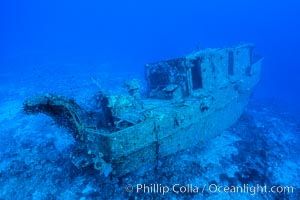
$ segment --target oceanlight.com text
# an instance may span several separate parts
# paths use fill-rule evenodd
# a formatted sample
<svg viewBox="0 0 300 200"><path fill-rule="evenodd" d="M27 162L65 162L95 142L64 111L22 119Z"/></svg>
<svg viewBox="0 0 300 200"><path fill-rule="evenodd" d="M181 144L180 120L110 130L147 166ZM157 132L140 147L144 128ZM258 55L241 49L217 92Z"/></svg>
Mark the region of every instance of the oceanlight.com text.
<svg viewBox="0 0 300 200"><path fill-rule="evenodd" d="M161 184L136 184L134 185L128 184L124 187L126 192L135 193L142 193L147 194L154 193L158 194L165 195L169 193L181 194L188 193L192 193L194 194L207 192L210 193L246 193L250 195L253 195L267 193L294 193L295 188L292 186L283 186L275 185L277 186L258 185L260 184L252 185L246 184L235 186L222 185L212 184L205 184L201 185L189 184L184 185L180 184L167 185Z"/></svg>

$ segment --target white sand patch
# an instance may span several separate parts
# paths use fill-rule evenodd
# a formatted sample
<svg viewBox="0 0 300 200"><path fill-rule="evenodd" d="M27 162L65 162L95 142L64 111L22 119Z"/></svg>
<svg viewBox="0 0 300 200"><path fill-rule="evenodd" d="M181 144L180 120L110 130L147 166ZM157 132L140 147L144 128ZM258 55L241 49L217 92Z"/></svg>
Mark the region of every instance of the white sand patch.
<svg viewBox="0 0 300 200"><path fill-rule="evenodd" d="M229 158L233 155L238 153L238 149L234 146L235 142L241 140L239 137L233 134L228 131L223 131L225 132L215 138L205 143L205 146L202 154L198 156L201 161L201 165L205 166L212 165L220 165L220 161L224 158Z"/></svg>

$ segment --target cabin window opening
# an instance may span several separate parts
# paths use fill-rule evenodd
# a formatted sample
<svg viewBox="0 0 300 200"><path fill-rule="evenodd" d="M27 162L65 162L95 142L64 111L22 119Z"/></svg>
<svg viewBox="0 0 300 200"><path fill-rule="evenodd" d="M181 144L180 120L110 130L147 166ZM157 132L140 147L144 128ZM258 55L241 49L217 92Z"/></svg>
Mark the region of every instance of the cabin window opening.
<svg viewBox="0 0 300 200"><path fill-rule="evenodd" d="M201 61L202 60L198 59L193 62L194 66L191 68L192 76L193 90L200 89L198 88L203 88L202 76L201 69Z"/></svg>
<svg viewBox="0 0 300 200"><path fill-rule="evenodd" d="M253 63L253 56L254 58L253 52L253 48L249 48L250 64L251 67Z"/></svg>
<svg viewBox="0 0 300 200"><path fill-rule="evenodd" d="M167 85L168 85L169 81L169 77L167 73L161 72L155 72L151 74L150 78L150 82L151 88L164 87Z"/></svg>
<svg viewBox="0 0 300 200"><path fill-rule="evenodd" d="M233 51L230 51L228 54L228 74L230 75L234 75L234 58Z"/></svg>
<svg viewBox="0 0 300 200"><path fill-rule="evenodd" d="M245 73L247 76L251 76L251 72L252 68L250 64L249 66L246 67L246 69Z"/></svg>
<svg viewBox="0 0 300 200"><path fill-rule="evenodd" d="M253 61L254 54L253 56L253 48L249 48L249 52L250 62L249 66L246 67L246 69L245 73L247 76L251 76L251 73Z"/></svg>

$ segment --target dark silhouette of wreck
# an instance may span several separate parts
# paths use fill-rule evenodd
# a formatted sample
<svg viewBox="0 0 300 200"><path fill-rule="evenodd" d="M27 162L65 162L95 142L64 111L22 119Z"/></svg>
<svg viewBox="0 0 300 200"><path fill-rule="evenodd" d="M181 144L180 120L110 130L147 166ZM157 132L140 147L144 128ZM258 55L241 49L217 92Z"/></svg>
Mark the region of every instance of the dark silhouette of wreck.
<svg viewBox="0 0 300 200"><path fill-rule="evenodd" d="M232 125L241 115L255 86L259 80L262 57L254 53L254 46L250 44L244 44L229 48L209 49L201 50L183 57L168 60L145 65L146 78L148 86L147 97L141 99L139 89L139 80L131 80L125 84L128 90L128 95L121 95L107 96L101 90L97 96L99 109L88 111L82 109L74 100L56 95L44 95L31 98L24 102L24 111L29 114L38 113L44 113L50 116L58 123L68 128L72 133L77 142L77 149L72 152L73 163L80 169L91 165L102 172L111 173L116 176L121 176L139 168L143 165L154 163L161 157L166 156L214 137Z"/></svg>

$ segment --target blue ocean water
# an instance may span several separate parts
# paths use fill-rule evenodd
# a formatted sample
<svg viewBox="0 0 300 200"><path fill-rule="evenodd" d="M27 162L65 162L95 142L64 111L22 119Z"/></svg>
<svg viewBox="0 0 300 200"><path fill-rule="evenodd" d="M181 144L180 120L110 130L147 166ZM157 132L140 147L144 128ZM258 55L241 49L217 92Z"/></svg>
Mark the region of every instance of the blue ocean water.
<svg viewBox="0 0 300 200"><path fill-rule="evenodd" d="M299 51L300 41L300 3L295 0L278 1L238 0L186 1L110 1L104 2L92 0L87 2L79 1L36 1L11 0L0 2L0 156L0 199L206 199L299 199L300 177L299 173L300 109ZM133 78L144 79L144 64L170 58L178 57L200 49L215 47L228 47L243 42L250 42L256 44L256 49L264 58L261 80L255 91L245 112L236 124L216 139L207 143L204 147L195 147L163 159L159 165L160 170L144 168L137 172L118 179L100 176L96 171L91 169L82 171L76 169L69 158L70 146L75 143L68 131L57 126L51 119L44 115L28 116L22 112L23 100L36 94L49 93L63 94L74 99L83 106L99 89L89 78L96 77L103 90L118 93L124 79ZM178 194L174 193L163 196L159 193L137 194L124 191L125 185L138 183L153 184L187 184L202 185L206 184L235 185L246 183L250 186L257 184L291 186L295 188L293 193L282 193L257 195L243 194L192 193Z"/></svg>

